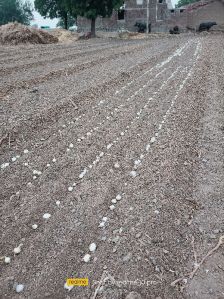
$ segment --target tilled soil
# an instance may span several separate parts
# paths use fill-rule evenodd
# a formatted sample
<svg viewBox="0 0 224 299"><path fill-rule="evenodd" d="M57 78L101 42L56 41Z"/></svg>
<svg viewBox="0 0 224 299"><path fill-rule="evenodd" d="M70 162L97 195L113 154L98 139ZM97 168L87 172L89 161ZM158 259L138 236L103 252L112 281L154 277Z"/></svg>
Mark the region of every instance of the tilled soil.
<svg viewBox="0 0 224 299"><path fill-rule="evenodd" d="M224 60L224 39L222 35L208 35L134 41L121 41L100 39L66 45L18 47L3 47L0 51L1 80L0 85L1 104L0 163L1 185L1 266L0 290L1 298L93 298L119 299L144 298L224 298L223 261L223 244L200 265L202 259L218 242L223 233L224 180L223 175L224 93L223 82ZM74 287L69 290L65 288L66 278L89 277L89 287ZM23 291L17 294L16 287L19 283L24 285ZM92 242L96 244L96 250L90 253L89 246ZM21 253L14 254L13 249L21 245ZM90 259L87 263L83 259L86 254L90 254ZM42 218L45 213L51 214L49 219ZM10 263L5 263L5 257L11 257ZM197 267L195 275L190 274Z"/></svg>

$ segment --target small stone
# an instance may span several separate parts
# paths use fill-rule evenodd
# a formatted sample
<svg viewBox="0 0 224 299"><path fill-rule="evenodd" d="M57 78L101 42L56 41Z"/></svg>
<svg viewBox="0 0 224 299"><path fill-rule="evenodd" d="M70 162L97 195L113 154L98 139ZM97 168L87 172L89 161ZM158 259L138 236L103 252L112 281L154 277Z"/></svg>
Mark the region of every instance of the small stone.
<svg viewBox="0 0 224 299"><path fill-rule="evenodd" d="M115 163L114 166L117 170L120 166L119 163Z"/></svg>
<svg viewBox="0 0 224 299"><path fill-rule="evenodd" d="M112 204L109 208L111 209L109 210L114 210L115 208L114 204L113 206Z"/></svg>
<svg viewBox="0 0 224 299"><path fill-rule="evenodd" d="M38 227L38 225L37 224L33 224L32 227L32 229L36 230Z"/></svg>
<svg viewBox="0 0 224 299"><path fill-rule="evenodd" d="M117 201L116 199L112 199L111 201L114 205L115 203L116 205Z"/></svg>
<svg viewBox="0 0 224 299"><path fill-rule="evenodd" d="M116 236L116 237L112 239L113 244L114 243L117 243L119 241L120 237L118 236Z"/></svg>
<svg viewBox="0 0 224 299"><path fill-rule="evenodd" d="M102 268L105 270L107 270L108 267L106 265Z"/></svg>
<svg viewBox="0 0 224 299"><path fill-rule="evenodd" d="M24 154L27 154L29 152L26 148L24 151Z"/></svg>
<svg viewBox="0 0 224 299"><path fill-rule="evenodd" d="M60 201L56 201L56 204L59 208L60 204Z"/></svg>
<svg viewBox="0 0 224 299"><path fill-rule="evenodd" d="M73 191L73 187L71 185L69 188L68 186L68 191L71 192Z"/></svg>
<svg viewBox="0 0 224 299"><path fill-rule="evenodd" d="M114 253L118 250L114 247L112 251Z"/></svg>

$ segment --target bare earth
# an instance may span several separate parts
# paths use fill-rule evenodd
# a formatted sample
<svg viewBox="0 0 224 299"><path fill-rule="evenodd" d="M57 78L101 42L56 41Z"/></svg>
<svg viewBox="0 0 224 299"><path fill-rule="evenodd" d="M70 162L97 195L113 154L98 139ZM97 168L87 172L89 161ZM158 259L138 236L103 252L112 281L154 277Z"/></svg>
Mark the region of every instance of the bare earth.
<svg viewBox="0 0 224 299"><path fill-rule="evenodd" d="M221 238L224 232L224 36L220 35L193 36L129 41L101 39L64 45L0 47L0 90L1 104L0 133L0 189L1 199L0 298L111 299L143 299L147 298L168 299L182 298L199 299L224 299L224 245ZM64 286L66 278L89 278L90 287L74 287L69 291ZM220 238L221 243L201 265L201 260L218 244ZM16 293L17 284L24 284L24 291ZM90 253L89 246L92 242L96 244L96 250ZM21 245L21 253L14 254L13 249ZM86 254L90 254L90 260L87 264L83 259ZM5 263L5 257L11 257L11 263ZM51 214L49 219L42 218L45 213ZM35 223L38 227L32 228ZM198 270L192 275L194 269Z"/></svg>

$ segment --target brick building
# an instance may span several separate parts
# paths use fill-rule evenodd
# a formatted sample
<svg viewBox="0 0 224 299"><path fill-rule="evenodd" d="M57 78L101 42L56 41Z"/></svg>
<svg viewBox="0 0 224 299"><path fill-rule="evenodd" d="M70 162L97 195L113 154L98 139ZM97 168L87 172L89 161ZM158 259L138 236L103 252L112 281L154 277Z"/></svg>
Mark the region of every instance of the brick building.
<svg viewBox="0 0 224 299"><path fill-rule="evenodd" d="M181 7L177 9L170 9L171 18L168 22L170 26L177 25L183 29L193 29L193 30L197 29L201 22L215 21L218 24L224 24L224 0L205 0L201 1L185 6Z"/></svg>
<svg viewBox="0 0 224 299"><path fill-rule="evenodd" d="M109 30L111 31L121 29L126 29L131 31L135 31L138 29L134 26L136 22L147 23L147 0L128 0L124 1L124 5L118 11L114 11L111 18L98 18L96 22L96 28L99 30ZM167 31L167 26L166 22L170 17L170 11L172 8L171 0L149 0L149 22L151 25L151 31ZM78 17L78 27L84 31L89 30L90 26L90 21L84 18Z"/></svg>

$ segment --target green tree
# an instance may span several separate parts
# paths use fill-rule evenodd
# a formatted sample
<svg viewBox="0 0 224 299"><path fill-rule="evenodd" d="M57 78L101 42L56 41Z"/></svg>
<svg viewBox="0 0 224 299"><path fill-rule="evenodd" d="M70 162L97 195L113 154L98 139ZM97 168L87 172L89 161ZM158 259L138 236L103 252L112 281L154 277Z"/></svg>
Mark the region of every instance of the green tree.
<svg viewBox="0 0 224 299"><path fill-rule="evenodd" d="M65 29L68 29L69 25L69 18L70 18L68 5L67 0L34 0L35 8L43 17L47 18L51 18L51 19L55 18L59 18L61 19Z"/></svg>
<svg viewBox="0 0 224 299"><path fill-rule="evenodd" d="M201 0L179 0L176 6L176 7L180 7L194 3L199 1Z"/></svg>
<svg viewBox="0 0 224 299"><path fill-rule="evenodd" d="M6 24L10 22L14 22L16 21L23 24L28 25L30 24L30 22L33 18L32 12L32 8L31 4L27 1L25 2L21 0L0 0L0 25Z"/></svg>
<svg viewBox="0 0 224 299"><path fill-rule="evenodd" d="M67 4L71 11L77 15L85 17L91 20L91 34L94 38L96 34L96 19L98 16L105 17L109 17L112 15L113 9L119 9L122 5L123 4L123 0L66 0Z"/></svg>

